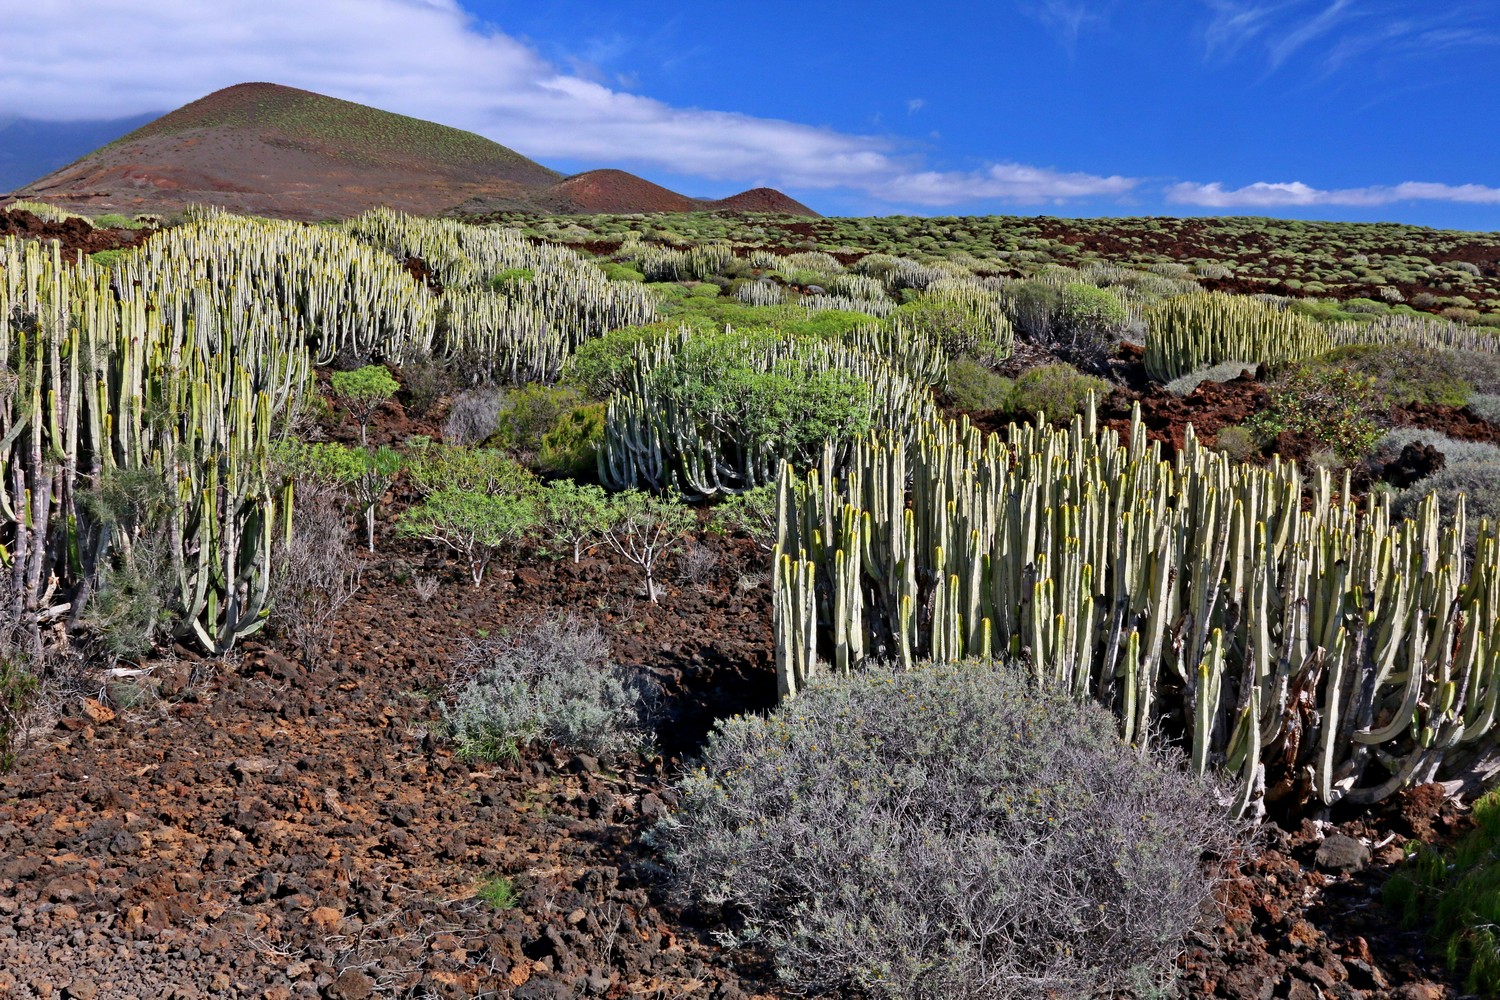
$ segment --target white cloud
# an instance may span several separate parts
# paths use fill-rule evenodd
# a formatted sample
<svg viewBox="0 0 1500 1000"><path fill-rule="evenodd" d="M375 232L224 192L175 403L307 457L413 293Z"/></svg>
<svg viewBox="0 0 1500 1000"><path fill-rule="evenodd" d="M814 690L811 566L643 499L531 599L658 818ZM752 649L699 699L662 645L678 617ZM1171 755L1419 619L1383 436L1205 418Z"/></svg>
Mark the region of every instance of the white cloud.
<svg viewBox="0 0 1500 1000"><path fill-rule="evenodd" d="M1115 195L1131 190L1137 181L1005 164L973 172L929 171L890 139L723 111L678 108L560 70L520 40L475 22L454 0L154 0L0 0L7 52L0 64L0 112L45 119L97 119L170 109L222 87L241 82L269 80L477 131L536 159L565 158L601 165L638 165L735 185L771 184L808 189L847 188L896 203L936 206L981 200L1037 202Z"/></svg>
<svg viewBox="0 0 1500 1000"><path fill-rule="evenodd" d="M928 171L906 174L897 179L886 189L877 188L872 192L887 199L934 207L969 199L991 199L1029 203L1061 202L1076 198L1117 197L1127 194L1138 185L1136 179L1117 176L1105 177L1008 163L991 165L985 170L965 173Z"/></svg>
<svg viewBox="0 0 1500 1000"><path fill-rule="evenodd" d="M905 103L909 114L914 114L924 108L926 103L924 99L920 98L912 98Z"/></svg>
<svg viewBox="0 0 1500 1000"><path fill-rule="evenodd" d="M1500 188L1474 184L1456 185L1428 182L1403 182L1396 185L1324 190L1299 182L1270 183L1258 182L1235 189L1226 189L1217 182L1208 184L1180 183L1167 188L1168 201L1210 208L1271 208L1317 206L1377 207L1405 201L1441 201L1476 204L1500 204Z"/></svg>

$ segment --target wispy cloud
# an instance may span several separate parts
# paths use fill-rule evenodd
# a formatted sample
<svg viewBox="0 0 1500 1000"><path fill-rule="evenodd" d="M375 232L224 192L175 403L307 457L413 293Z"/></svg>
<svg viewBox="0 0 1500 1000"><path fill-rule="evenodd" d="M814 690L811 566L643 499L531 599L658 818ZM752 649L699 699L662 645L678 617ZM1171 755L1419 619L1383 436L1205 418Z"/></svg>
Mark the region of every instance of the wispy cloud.
<svg viewBox="0 0 1500 1000"><path fill-rule="evenodd" d="M941 206L985 201L1032 204L1117 196L1133 189L1138 181L1001 162L968 172L931 170L905 145L891 139L724 111L677 107L610 87L596 60L608 51L588 52L577 69L565 71L513 36L475 21L453 0L160 0L144 5L135 0L0 0L0 22L6 25L7 55L0 62L0 112L45 119L93 119L169 109L229 84L250 81L279 82L473 130L537 158L656 169L729 185L771 184L802 189L847 189L897 205ZM1060 16L1077 7L1076 26L1088 18L1084 6L1073 0L1045 0Z"/></svg>
<svg viewBox="0 0 1500 1000"><path fill-rule="evenodd" d="M1272 68L1279 67L1300 49L1333 30L1358 13L1353 7L1353 0L1334 0L1314 15L1302 18L1288 30L1274 38L1269 44L1269 58Z"/></svg>
<svg viewBox="0 0 1500 1000"><path fill-rule="evenodd" d="M1311 66L1324 75L1361 64L1387 69L1400 62L1437 55L1451 48L1500 44L1492 0L1453 0L1422 10L1419 16L1412 16L1410 3L1398 0L1200 0L1210 15L1202 31L1206 58L1232 58L1248 47L1261 53L1270 72L1298 64Z"/></svg>
<svg viewBox="0 0 1500 1000"><path fill-rule="evenodd" d="M914 114L923 109L927 102L921 98L911 98L906 103L908 114Z"/></svg>
<svg viewBox="0 0 1500 1000"><path fill-rule="evenodd" d="M1206 56L1212 57L1219 54L1232 55L1242 46L1254 39L1271 24L1275 14L1285 7L1288 3L1245 2L1241 0L1204 0L1212 15L1204 31Z"/></svg>
<svg viewBox="0 0 1500 1000"><path fill-rule="evenodd" d="M1085 26L1092 24L1104 24L1112 4L1107 0L1024 0L1018 5L1021 12L1035 19L1051 30L1070 48L1076 43Z"/></svg>
<svg viewBox="0 0 1500 1000"><path fill-rule="evenodd" d="M1220 183L1181 183L1170 186L1165 193L1169 202L1208 208L1275 208L1331 206L1358 207L1378 207L1400 202L1433 201L1493 205L1500 205L1500 188L1476 184L1453 185L1433 182L1405 182L1393 185L1337 189L1319 189L1299 181L1273 183L1259 182L1228 190Z"/></svg>
<svg viewBox="0 0 1500 1000"><path fill-rule="evenodd" d="M925 171L903 174L888 185L876 188L871 192L887 200L933 207L956 203L969 199L987 199L1024 203L1058 203L1076 199L1125 196L1140 184L1137 179L1120 176L1102 177L1090 174L1061 172L1053 169L1007 163L991 165L982 171L968 172Z"/></svg>

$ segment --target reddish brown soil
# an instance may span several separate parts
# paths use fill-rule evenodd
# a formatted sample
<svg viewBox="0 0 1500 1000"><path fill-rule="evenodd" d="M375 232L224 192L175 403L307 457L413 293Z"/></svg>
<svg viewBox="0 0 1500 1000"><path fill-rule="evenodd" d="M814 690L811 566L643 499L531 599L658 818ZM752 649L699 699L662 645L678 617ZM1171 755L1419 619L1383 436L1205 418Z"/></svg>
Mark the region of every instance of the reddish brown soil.
<svg viewBox="0 0 1500 1000"><path fill-rule="evenodd" d="M1424 786L1404 792L1378 813L1332 826L1304 822L1292 831L1270 823L1261 832L1260 851L1219 888L1221 920L1212 930L1193 934L1180 966L1183 972L1181 996L1218 997L1227 1000L1316 1000L1327 997L1391 1000L1436 1000L1460 995L1420 932L1400 929L1380 902L1381 887L1401 867L1404 843L1412 840L1448 842L1468 826L1467 816L1443 800L1440 786ZM1372 848L1372 864L1360 872L1340 874L1320 870L1314 861L1318 848L1327 835L1346 835Z"/></svg>
<svg viewBox="0 0 1500 1000"><path fill-rule="evenodd" d="M600 169L575 175L533 195L533 201L541 210L566 214L616 214L666 212L690 212L698 209L698 203L692 199L624 171L612 169Z"/></svg>
<svg viewBox="0 0 1500 1000"><path fill-rule="evenodd" d="M1460 408L1435 404L1417 403L1390 409L1390 421L1395 426L1409 426L1438 431L1456 440L1490 443L1500 445L1500 426L1487 422L1467 407Z"/></svg>
<svg viewBox="0 0 1500 1000"><path fill-rule="evenodd" d="M718 949L712 931L669 901L658 860L639 838L673 802L667 782L716 717L767 708L775 695L765 557L747 538L696 537L713 565L691 582L680 557L667 567L662 604L645 602L635 570L599 552L576 565L527 547L499 562L479 589L439 550L393 536L390 500L383 508L376 554L366 556L362 590L337 624L330 656L311 669L292 660L276 636L251 641L222 661L204 661L183 650L159 661L133 691L109 684L64 701L0 789L0 998L368 997L694 997L722 1000L777 992L763 955ZM1183 961L1186 995L1243 998L1338 996L1344 1000L1454 997L1418 939L1394 927L1370 894L1397 858L1388 847L1364 874L1334 877L1312 869L1316 833L1305 827L1293 834L1266 833L1267 852L1241 864L1221 893L1225 914L1192 940ZM563 612L602 628L616 659L659 688L654 718L664 756L601 762L547 753L513 766L460 762L435 732L455 661L470 638L493 636ZM1426 839L1451 835L1462 823L1420 795L1413 804L1343 826L1343 831L1377 844L1389 833ZM377 442L433 430L437 416L410 420L390 403L370 430ZM495 874L512 880L520 893L514 908L496 910L475 897L478 886ZM414 584L431 576L442 583L425 604Z"/></svg>
<svg viewBox="0 0 1500 1000"><path fill-rule="evenodd" d="M96 229L83 219L72 218L59 222L47 222L27 210L0 210L0 237L15 236L22 239L59 241L65 255L71 256L79 252L87 254L133 246L147 239L155 230Z"/></svg>
<svg viewBox="0 0 1500 1000"><path fill-rule="evenodd" d="M760 187L705 204L706 208L715 211L743 213L760 213L801 216L817 218L819 214L792 198L772 188Z"/></svg>

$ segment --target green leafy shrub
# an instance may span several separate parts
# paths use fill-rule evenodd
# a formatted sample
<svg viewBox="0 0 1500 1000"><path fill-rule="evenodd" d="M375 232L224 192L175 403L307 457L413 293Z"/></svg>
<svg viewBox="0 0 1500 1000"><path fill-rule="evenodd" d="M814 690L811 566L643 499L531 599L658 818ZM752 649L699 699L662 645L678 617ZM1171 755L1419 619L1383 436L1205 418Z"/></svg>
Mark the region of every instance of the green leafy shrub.
<svg viewBox="0 0 1500 1000"><path fill-rule="evenodd" d="M479 587L488 566L501 547L518 540L540 523L535 497L529 493L499 495L445 488L435 492L403 513L397 524L400 534L442 544L463 556L475 587Z"/></svg>
<svg viewBox="0 0 1500 1000"><path fill-rule="evenodd" d="M1319 359L1319 363L1356 372L1373 380L1375 389L1381 400L1389 404L1423 403L1461 407L1468 403L1474 389L1467 377L1464 359L1457 352L1401 346L1350 345L1335 350Z"/></svg>
<svg viewBox="0 0 1500 1000"><path fill-rule="evenodd" d="M871 425L871 387L852 372L835 368L819 368L812 340L794 339L791 351L767 367L757 356L757 337L768 343L784 338L768 332L755 334L739 331L691 337L668 362L649 372L649 398L677 406L748 452L753 446L772 449L796 465L810 465L827 440L845 441L868 431Z"/></svg>
<svg viewBox="0 0 1500 1000"><path fill-rule="evenodd" d="M565 373L566 382L579 388L592 400L603 400L624 387L635 366L635 357L638 349L656 347L675 330L664 323L647 326L621 328L582 344L571 357Z"/></svg>
<svg viewBox="0 0 1500 1000"><path fill-rule="evenodd" d="M753 537L763 549L770 551L774 543L778 487L774 484L764 484L727 497L712 509L709 525L711 530L721 534L742 533Z"/></svg>
<svg viewBox="0 0 1500 1000"><path fill-rule="evenodd" d="M469 678L458 686L452 701L442 707L444 722L461 758L497 761L516 758L534 746L548 745L593 755L616 755L645 749L650 741L641 721L642 695L625 670L610 661L608 641L596 627L572 620L547 621L510 638L473 643L457 668Z"/></svg>
<svg viewBox="0 0 1500 1000"><path fill-rule="evenodd" d="M1260 448L1253 433L1245 427L1239 426L1222 427L1215 436L1214 447L1225 453L1236 462L1248 462L1260 453Z"/></svg>
<svg viewBox="0 0 1500 1000"><path fill-rule="evenodd" d="M877 998L995 1000L1094 996L1167 977L1183 936L1203 916L1214 886L1202 859L1231 849L1233 830L1213 784L1187 775L1175 752L1127 750L1108 711L1036 689L1023 674L999 664L966 664L895 673L873 671L807 690L766 717L747 715L718 723L699 767L680 781L681 807L652 832L686 890L703 905L725 905L744 922L745 937L760 937L772 948L781 977L796 991L852 990Z"/></svg>
<svg viewBox="0 0 1500 1000"><path fill-rule="evenodd" d="M383 365L369 365L350 371L336 371L330 375L330 386L332 393L359 423L360 443L367 444L367 426L374 413L399 390L400 386Z"/></svg>
<svg viewBox="0 0 1500 1000"><path fill-rule="evenodd" d="M113 268L132 252L132 248L117 248L115 249L97 251L87 255L89 260L96 265L103 268Z"/></svg>
<svg viewBox="0 0 1500 1000"><path fill-rule="evenodd" d="M674 495L660 496L633 489L617 493L609 504L604 539L611 548L642 571L647 598L653 603L658 603L657 568L660 560L696 527L697 515L693 509L684 505Z"/></svg>
<svg viewBox="0 0 1500 1000"><path fill-rule="evenodd" d="M950 361L947 370L946 396L953 406L967 414L1010 409L1015 386L1013 381L998 374L972 358L959 358Z"/></svg>
<svg viewBox="0 0 1500 1000"><path fill-rule="evenodd" d="M1271 384L1269 407L1246 421L1245 426L1262 441L1269 441L1283 432L1306 435L1319 447L1330 449L1346 464L1357 462L1371 452L1382 435L1372 416L1380 404L1373 378L1347 369L1310 365L1294 370Z"/></svg>
<svg viewBox="0 0 1500 1000"><path fill-rule="evenodd" d="M1500 789L1477 799L1472 810L1475 827L1449 851L1422 845L1383 887L1383 902L1398 912L1407 927L1426 927L1429 937L1451 969L1462 976L1466 991L1490 997L1500 995Z"/></svg>
<svg viewBox="0 0 1500 1000"><path fill-rule="evenodd" d="M531 268L521 267L515 267L502 270L490 278L488 285L492 291L503 294L518 294L523 287L531 283L535 277L535 273Z"/></svg>
<svg viewBox="0 0 1500 1000"><path fill-rule="evenodd" d="M612 509L609 497L600 486L582 485L564 478L548 485L541 492L541 508L544 529L548 536L564 543L571 549L572 562L580 563L583 552L592 547L591 543L601 539L611 524Z"/></svg>
<svg viewBox="0 0 1500 1000"><path fill-rule="evenodd" d="M358 513L365 525L368 551L374 551L376 506L403 467L402 455L390 447L366 448L352 448L332 443L293 444L286 445L280 460L289 470L295 470L295 478L317 480L336 489L348 505Z"/></svg>
<svg viewBox="0 0 1500 1000"><path fill-rule="evenodd" d="M597 474L598 455L605 431L607 407L605 403L586 403L558 416L550 429L542 435L536 465L545 474L578 478L592 477Z"/></svg>
<svg viewBox="0 0 1500 1000"><path fill-rule="evenodd" d="M501 401L496 433L491 440L492 444L513 450L523 456L535 456L541 449L543 435L552 430L559 420L579 406L582 401L578 391L570 386L548 386L532 383L507 392Z"/></svg>
<svg viewBox="0 0 1500 1000"><path fill-rule="evenodd" d="M646 279L641 271L629 265L615 262L605 261L597 263L606 278L611 281L642 282Z"/></svg>
<svg viewBox="0 0 1500 1000"><path fill-rule="evenodd" d="M500 450L431 443L423 438L408 441L405 466L411 485L423 496L447 489L493 495L525 493L534 487L535 478L527 469Z"/></svg>
<svg viewBox="0 0 1500 1000"><path fill-rule="evenodd" d="M889 322L935 341L951 356L969 355L981 360L998 361L1010 356L1013 338L1012 326L996 294L975 286L953 285L930 291L899 307L891 316Z"/></svg>
<svg viewBox="0 0 1500 1000"><path fill-rule="evenodd" d="M1090 392L1102 400L1109 390L1109 384L1101 379L1086 375L1067 364L1054 364L1033 368L1024 372L1016 379L1011 408L1033 414L1044 413L1052 420L1066 420L1086 407Z"/></svg>

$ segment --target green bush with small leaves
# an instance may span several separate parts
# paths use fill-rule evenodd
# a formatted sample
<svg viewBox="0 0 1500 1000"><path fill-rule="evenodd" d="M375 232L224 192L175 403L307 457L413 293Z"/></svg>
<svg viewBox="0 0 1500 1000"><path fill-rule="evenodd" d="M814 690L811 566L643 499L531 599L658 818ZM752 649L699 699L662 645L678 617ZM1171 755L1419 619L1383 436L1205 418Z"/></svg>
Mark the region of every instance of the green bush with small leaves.
<svg viewBox="0 0 1500 1000"><path fill-rule="evenodd" d="M1268 408L1250 418L1244 425L1262 441L1270 441L1283 432L1309 436L1316 448L1327 448L1346 464L1353 464L1371 453L1382 435L1373 417L1380 404L1374 378L1348 369L1309 365L1294 370L1278 379L1269 389L1270 402Z"/></svg>
<svg viewBox="0 0 1500 1000"><path fill-rule="evenodd" d="M330 387L333 395L358 421L361 445L367 443L367 426L374 413L401 388L385 367L381 365L369 365L355 370L334 372L330 377Z"/></svg>
<svg viewBox="0 0 1500 1000"><path fill-rule="evenodd" d="M972 358L959 358L949 361L945 394L950 403L959 410L966 413L977 413L1010 410L1015 387L1014 381L1000 375Z"/></svg>
<svg viewBox="0 0 1500 1000"><path fill-rule="evenodd" d="M1065 421L1085 408L1091 393L1100 401L1109 393L1110 385L1102 379L1086 375L1067 364L1055 364L1036 367L1024 372L1016 379L1011 409L1033 414L1045 413L1050 420Z"/></svg>

